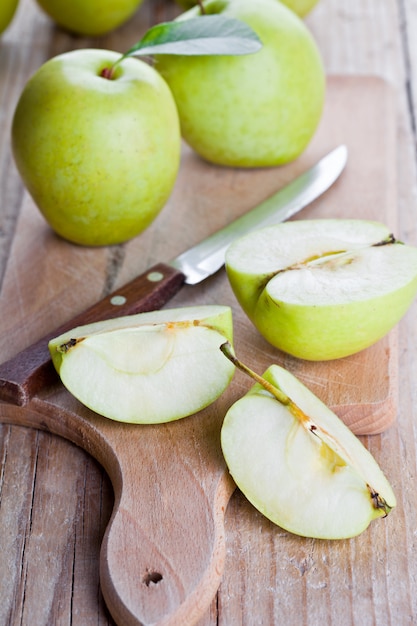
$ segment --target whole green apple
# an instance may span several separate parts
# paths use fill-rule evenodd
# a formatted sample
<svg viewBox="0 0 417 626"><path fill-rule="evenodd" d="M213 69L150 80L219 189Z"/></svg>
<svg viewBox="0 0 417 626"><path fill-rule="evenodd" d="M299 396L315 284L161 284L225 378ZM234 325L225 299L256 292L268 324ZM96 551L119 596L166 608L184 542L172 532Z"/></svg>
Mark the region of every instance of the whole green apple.
<svg viewBox="0 0 417 626"><path fill-rule="evenodd" d="M405 245L395 240L386 226L380 223L361 220L328 219L292 221L258 230L238 240L229 247L226 256L227 273L233 290L243 309L261 334L274 346L296 357L308 360L326 360L340 358L360 351L373 344L389 332L408 310L417 292L417 248Z"/></svg>
<svg viewBox="0 0 417 626"><path fill-rule="evenodd" d="M163 79L151 66L137 59L127 58L117 65L113 74L107 79L104 75L120 57L119 53L103 50L84 49L65 53L46 62L27 83L17 105L12 126L12 146L17 167L31 195L51 227L61 236L73 242L86 245L107 245L120 243L137 235L149 225L165 204L175 182L180 160L180 134L177 110L170 91Z"/></svg>
<svg viewBox="0 0 417 626"><path fill-rule="evenodd" d="M115 29L120 26L130 18L141 4L142 0L37 0L40 7L59 25L65 29L76 34L90 36L99 36Z"/></svg>
<svg viewBox="0 0 417 626"><path fill-rule="evenodd" d="M207 56L197 57L168 55L157 57L156 67L169 84L178 107L183 137L190 146L205 159L217 164L242 167L275 166L291 161L301 154L313 136L321 117L325 92L325 78L322 62L316 43L302 20L286 7L275 0L207 0L204 4L206 14L221 14L244 21L256 32L264 45L260 52L242 57L222 56ZM179 16L179 21L200 15L200 8L196 7Z"/></svg>
<svg viewBox="0 0 417 626"><path fill-rule="evenodd" d="M279 0L289 8L301 17L303 17L312 10L312 9L318 2L318 0ZM176 0L177 4L184 9L189 9L197 4L196 0Z"/></svg>
<svg viewBox="0 0 417 626"><path fill-rule="evenodd" d="M11 22L13 18L18 5L18 0L1 0L0 7L0 34L8 27Z"/></svg>

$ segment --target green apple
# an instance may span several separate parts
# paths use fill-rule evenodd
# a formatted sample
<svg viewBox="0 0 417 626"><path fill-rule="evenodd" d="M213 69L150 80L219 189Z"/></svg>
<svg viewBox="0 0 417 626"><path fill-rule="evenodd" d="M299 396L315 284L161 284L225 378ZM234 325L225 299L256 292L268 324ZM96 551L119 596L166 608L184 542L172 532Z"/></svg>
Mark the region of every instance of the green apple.
<svg viewBox="0 0 417 626"><path fill-rule="evenodd" d="M179 165L181 140L177 110L171 92L159 74L148 63L132 58L126 58L110 73L114 63L120 59L120 54L104 50L82 49L60 55L46 62L27 83L17 105L12 126L12 146L17 167L28 190L51 227L61 236L75 243L87 245L107 245L120 243L137 235L149 225L166 203L175 182Z"/></svg>
<svg viewBox="0 0 417 626"><path fill-rule="evenodd" d="M396 504L395 496L389 483L372 455L341 420L291 373L276 365L270 366L261 378L233 358L234 363L258 381L247 394L232 405L226 415L221 432L221 447L230 472L238 487L258 510L277 525L295 534L322 539L342 539L357 535L364 531L373 519L387 515Z"/></svg>
<svg viewBox="0 0 417 626"><path fill-rule="evenodd" d="M301 17L303 17L313 9L317 4L318 0L279 0L295 13Z"/></svg>
<svg viewBox="0 0 417 626"><path fill-rule="evenodd" d="M218 347L226 341L232 341L232 310L227 306L208 305L156 311L91 324L74 329L52 340L49 347L54 365L65 387L83 404L98 413L113 420L132 423L161 423L183 418L200 410L217 399L229 384L235 369L233 364L224 357Z"/></svg>
<svg viewBox="0 0 417 626"><path fill-rule="evenodd" d="M312 10L313 7L317 4L318 0L279 0L289 8L301 17L303 17ZM178 5L185 9L189 9L197 4L197 0L176 0Z"/></svg>
<svg viewBox="0 0 417 626"><path fill-rule="evenodd" d="M279 0L298 15L302 17L306 16L314 7L318 2L318 0Z"/></svg>
<svg viewBox="0 0 417 626"><path fill-rule="evenodd" d="M390 331L407 311L417 292L417 248L405 245L395 240L385 225L365 220L319 219L287 222L253 232L233 243L226 252L226 267L229 280L238 301L259 332L274 346L294 356L309 360L324 360L340 358L360 351L376 342Z"/></svg>
<svg viewBox="0 0 417 626"><path fill-rule="evenodd" d="M4 32L11 22L13 18L18 5L18 0L1 0L0 7L0 34Z"/></svg>
<svg viewBox="0 0 417 626"><path fill-rule="evenodd" d="M92 36L99 36L109 32L120 26L132 16L141 4L143 0L37 0L40 7L60 26L69 31L79 35Z"/></svg>
<svg viewBox="0 0 417 626"><path fill-rule="evenodd" d="M314 39L301 19L286 7L275 0L207 0L204 4L206 14L220 14L241 20L251 27L263 42L263 48L255 54L242 57L222 56L156 56L156 68L168 82L178 106L183 137L190 146L205 159L216 164L242 167L275 166L291 161L301 154L313 136L321 117L325 93L325 76L320 54ZM200 8L196 7L179 16L177 20L185 20L199 15Z"/></svg>

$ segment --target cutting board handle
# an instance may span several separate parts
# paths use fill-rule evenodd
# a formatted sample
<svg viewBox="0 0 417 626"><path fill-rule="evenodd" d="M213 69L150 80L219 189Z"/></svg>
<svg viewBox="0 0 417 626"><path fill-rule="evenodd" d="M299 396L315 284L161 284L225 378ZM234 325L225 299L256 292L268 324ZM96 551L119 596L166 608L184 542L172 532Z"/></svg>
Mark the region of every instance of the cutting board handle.
<svg viewBox="0 0 417 626"><path fill-rule="evenodd" d="M50 333L6 362L0 365L0 400L23 406L37 393L44 387L53 383L56 377L48 349L48 342L53 338L76 327L93 322L148 311L159 309L175 295L184 284L185 278L181 272L168 265L161 263L154 266L115 292L103 299Z"/></svg>
<svg viewBox="0 0 417 626"><path fill-rule="evenodd" d="M82 406L61 387L57 385L42 398L36 397L24 407L0 402L0 421L46 430L76 443L97 459L107 472L112 483L115 500L114 509L103 540L100 557L100 584L106 604L117 624L121 626L192 626L208 611L218 589L224 568L225 554L224 516L227 505L235 486L229 475L221 453L219 433L225 407L213 406L194 416L163 425L133 425L117 423L97 415Z"/></svg>

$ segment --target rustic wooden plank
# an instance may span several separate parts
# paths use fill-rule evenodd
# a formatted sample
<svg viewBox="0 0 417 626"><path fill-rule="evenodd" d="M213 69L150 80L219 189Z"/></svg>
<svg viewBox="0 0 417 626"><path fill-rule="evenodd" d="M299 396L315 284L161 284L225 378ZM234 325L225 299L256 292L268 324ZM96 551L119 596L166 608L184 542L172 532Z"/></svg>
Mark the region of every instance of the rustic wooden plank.
<svg viewBox="0 0 417 626"><path fill-rule="evenodd" d="M74 623L84 624L83 617L90 616L99 610L103 624L112 624L104 605L99 587L99 551L103 535L111 513L112 491L108 478L92 457L70 443L31 429L3 427L3 454L0 516L2 559L2 584L0 588L0 624L60 624L69 623L69 615L74 614Z"/></svg>
<svg viewBox="0 0 417 626"><path fill-rule="evenodd" d="M230 561L225 576L224 591L219 594L219 617L214 607L207 623L243 623L254 615L253 623L286 623L291 624L312 623L318 615L328 616L327 623L363 624L368 623L387 624L412 623L416 613L415 566L405 556L413 545L416 507L413 479L415 472L415 435L413 425L415 421L416 337L415 306L400 326L400 407L397 424L386 433L366 442L380 459L393 481L397 493L401 494L398 510L394 514L398 520L386 537L373 537L373 531L362 541L350 541L351 550L332 544L330 553L313 551L308 542L296 546L296 551L285 551L280 545L269 551L270 541L278 541L279 531L265 527L265 521L240 524L242 515L258 517L238 494L233 500L228 517L228 540ZM377 73L392 79L400 99L399 132L399 187L402 232L416 241L414 212L410 209L415 203L415 167L409 113L404 105L405 97L402 87L405 75L399 48L398 18L395 2L378 3L374 1L343 3L329 0L321 3L308 21L324 46L327 67L334 72ZM274 563L292 559L299 576L290 578L285 589L294 606L298 597L309 597L308 612L303 615L287 612L288 622L281 615L283 599L277 586L266 587L265 582L278 580L282 588L286 572L281 570L280 577L273 574ZM10 459L21 459L23 485L18 481L24 497L31 501L33 489L31 476L22 447L17 441L11 443L8 432L19 433L22 429L0 426L4 436L3 447ZM38 481L47 489L54 476L43 467L38 469ZM61 50L69 40L60 36L54 38L53 50ZM319 593L323 582L335 589L333 594ZM72 485L76 485L83 474L76 466ZM75 455L85 455L69 444L59 441L59 445L69 446ZM10 474L3 475L3 490L10 484ZM20 520L24 520L30 508L25 504ZM407 1L408 19L412 14L412 3ZM243 596L247 599L244 613L240 607ZM100 608L92 607L92 615L101 614ZM8 510L12 516L14 503L8 502ZM14 549L14 540L9 536L8 546ZM80 512L73 501L74 517ZM150 260L153 253L150 244L147 254ZM314 557L319 557L309 569L308 565ZM323 562L324 555L328 558L326 571ZM73 610L73 623L77 623L76 611ZM13 596L14 588L11 584L7 589ZM322 566L315 577L317 562ZM105 259L104 264L111 266L111 260ZM36 31L28 27L26 35ZM16 623L22 623L16 612ZM64 535L61 550L65 551ZM56 572L44 572L54 577ZM46 595L41 600L49 602ZM337 594L339 584L342 592ZM225 617L232 616L232 622Z"/></svg>

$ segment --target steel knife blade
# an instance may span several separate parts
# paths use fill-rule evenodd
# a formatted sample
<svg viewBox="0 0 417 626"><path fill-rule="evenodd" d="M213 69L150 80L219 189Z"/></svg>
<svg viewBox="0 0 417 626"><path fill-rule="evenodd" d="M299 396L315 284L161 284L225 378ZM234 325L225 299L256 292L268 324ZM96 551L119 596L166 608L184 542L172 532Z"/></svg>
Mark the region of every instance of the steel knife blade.
<svg viewBox="0 0 417 626"><path fill-rule="evenodd" d="M345 145L341 145L330 152L308 170L303 173L270 197L228 225L178 256L170 265L183 273L187 284L196 284L218 271L224 264L226 250L233 241L251 231L269 225L285 221L323 194L335 181L343 170L347 161L347 149Z"/></svg>
<svg viewBox="0 0 417 626"><path fill-rule="evenodd" d="M195 285L218 271L224 265L226 249L233 241L252 230L283 221L288 219L323 194L337 179L343 170L347 160L347 147L341 144L310 168L263 202L228 225L181 254L169 263L158 263L123 287L67 322L4 363L0 365L0 400L22 406L28 403L36 393L56 380L56 374L51 361L48 346L49 340L78 326L97 321L158 309L168 302L181 288L184 284Z"/></svg>

